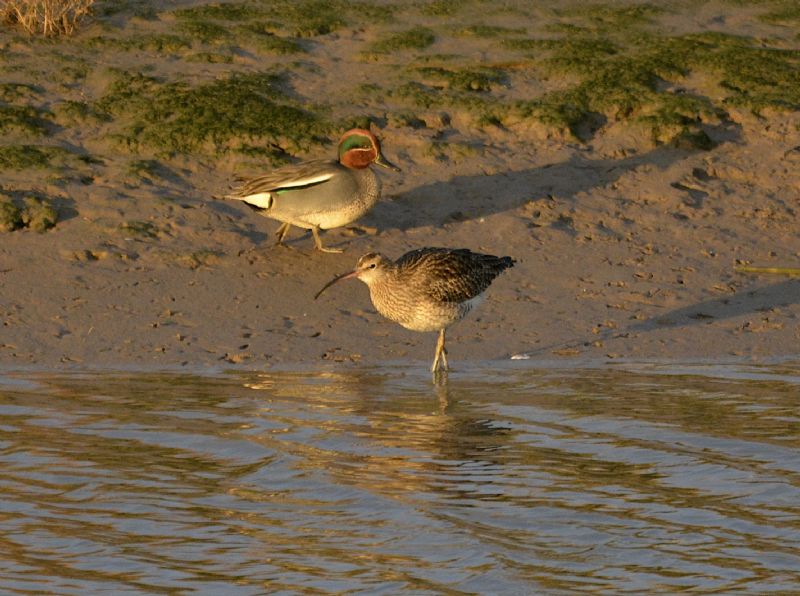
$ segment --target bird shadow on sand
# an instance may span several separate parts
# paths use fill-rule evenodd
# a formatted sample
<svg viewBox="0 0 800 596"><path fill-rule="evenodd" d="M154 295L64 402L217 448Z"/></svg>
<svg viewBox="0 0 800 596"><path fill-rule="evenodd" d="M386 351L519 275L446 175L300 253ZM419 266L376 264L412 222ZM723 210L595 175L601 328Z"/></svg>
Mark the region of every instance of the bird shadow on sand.
<svg viewBox="0 0 800 596"><path fill-rule="evenodd" d="M439 226L450 222L476 219L515 209L532 200L549 196L564 201L575 201L576 194L609 185L627 173L643 166L666 168L692 154L690 150L666 146L661 146L647 152L618 159L591 159L579 153L562 162L524 170L488 175L482 174L456 177L416 187L391 201L381 201L360 222L384 230L398 229L403 231L424 226ZM741 136L737 127L727 125L714 131L714 136L720 143L734 141Z"/></svg>
<svg viewBox="0 0 800 596"><path fill-rule="evenodd" d="M774 308L787 307L800 302L800 279L791 279L739 292L728 296L702 301L653 316L624 328L607 329L598 334L587 333L586 337L556 344L538 347L522 353L528 358L559 350L578 349L596 342L661 330L687 327L699 325L712 325L721 321L762 312L768 312Z"/></svg>
<svg viewBox="0 0 800 596"><path fill-rule="evenodd" d="M623 331L638 333L652 331L657 329L683 327L702 324L710 324L714 322L760 312L766 312L778 307L785 307L800 302L800 279L790 279L784 281L748 290L744 290L732 295L700 302L655 316L630 326Z"/></svg>

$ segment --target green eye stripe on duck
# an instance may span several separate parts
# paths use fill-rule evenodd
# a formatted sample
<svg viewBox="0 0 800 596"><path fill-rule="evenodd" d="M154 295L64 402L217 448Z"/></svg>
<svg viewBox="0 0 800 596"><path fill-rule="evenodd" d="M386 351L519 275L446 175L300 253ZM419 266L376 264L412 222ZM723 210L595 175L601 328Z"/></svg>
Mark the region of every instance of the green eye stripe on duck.
<svg viewBox="0 0 800 596"><path fill-rule="evenodd" d="M369 137L356 134L352 134L343 140L339 148L339 153L340 155L354 149L373 149L373 142Z"/></svg>

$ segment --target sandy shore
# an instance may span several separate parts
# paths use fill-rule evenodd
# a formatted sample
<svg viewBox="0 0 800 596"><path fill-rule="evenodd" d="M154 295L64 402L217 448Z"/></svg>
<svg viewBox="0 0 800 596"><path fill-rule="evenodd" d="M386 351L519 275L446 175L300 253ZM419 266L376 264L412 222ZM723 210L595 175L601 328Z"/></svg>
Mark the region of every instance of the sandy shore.
<svg viewBox="0 0 800 596"><path fill-rule="evenodd" d="M122 149L107 136L111 123L100 120L70 126L56 119L41 142L97 158L60 162L57 168L4 168L0 190L17 203L30 194L47 198L59 211L58 225L42 233L26 228L0 234L0 366L234 365L251 368L294 363L416 361L426 365L433 355L436 335L413 333L381 318L372 307L363 283L341 284L315 302L314 293L334 275L350 269L361 254L377 250L393 258L421 246L463 247L516 258L518 264L493 283L485 305L448 333L450 360L456 369L472 361L527 356L534 359L759 359L800 354L800 281L787 276L737 273L736 266L797 267L800 259L797 211L800 206L800 115L794 110L752 110L731 106L723 118L701 123L714 146L710 151L655 141L639 128L610 121L583 140L526 120L479 127L456 108L418 109L419 122L395 119L396 106L356 106L343 97L337 108L343 115L368 111L388 158L403 168L401 175L380 171L385 199L355 227L325 232L326 244L346 249L344 255L318 254L309 236L295 229L287 249L271 247L277 224L239 205L211 199L238 175L270 168L266 161L236 153L172 154ZM292 94L314 100L341 92L343 72L355 86L377 80L398 62L364 60L359 54L372 29L346 27L313 39L292 84ZM77 83L48 83L47 52L65 51L1 31L2 82L37 86L27 103L53 112L62 98L100 97L109 82L92 70ZM63 41L98 71L109 66L179 72L182 64L173 54L90 50L82 43L122 18L117 14L87 25L77 37ZM449 38L436 29L441 54L457 46L463 55L487 51L476 41ZM322 143L291 151L293 160L333 155L336 133ZM127 35L131 30L171 26L168 17L157 22L126 18L108 35ZM775 25L730 18L727 25L737 34L746 26L752 36L775 34ZM664 16L674 27L701 29L713 21L686 12ZM532 92L538 78L507 81L497 93ZM254 58L238 53L234 66L245 70L259 67ZM28 132L12 129L5 143L25 144ZM226 65L208 64L198 67L204 76L217 76ZM143 156L152 161L145 172L132 173L131 164ZM736 16L734 8L720 3L715 10ZM398 16L389 28L405 24Z"/></svg>

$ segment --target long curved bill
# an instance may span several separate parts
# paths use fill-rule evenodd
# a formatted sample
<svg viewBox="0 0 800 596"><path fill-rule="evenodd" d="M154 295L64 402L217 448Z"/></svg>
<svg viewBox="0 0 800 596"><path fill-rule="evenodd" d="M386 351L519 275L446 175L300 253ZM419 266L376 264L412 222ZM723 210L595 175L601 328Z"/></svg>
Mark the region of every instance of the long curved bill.
<svg viewBox="0 0 800 596"><path fill-rule="evenodd" d="M320 295L328 288L338 282L347 279L352 278L357 276L358 271L352 271L340 275L335 277L329 282L320 290L317 293L314 297L314 300L317 300Z"/></svg>
<svg viewBox="0 0 800 596"><path fill-rule="evenodd" d="M379 153L377 159L373 162L378 165L397 172L403 171L397 166L388 161L383 155Z"/></svg>

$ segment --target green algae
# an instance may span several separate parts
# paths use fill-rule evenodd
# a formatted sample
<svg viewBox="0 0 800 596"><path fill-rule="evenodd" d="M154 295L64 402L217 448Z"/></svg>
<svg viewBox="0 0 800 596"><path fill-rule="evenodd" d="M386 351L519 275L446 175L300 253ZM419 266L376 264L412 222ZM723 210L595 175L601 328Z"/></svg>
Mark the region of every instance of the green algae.
<svg viewBox="0 0 800 596"><path fill-rule="evenodd" d="M584 26L597 31L619 31L653 22L653 18L666 12L666 8L652 3L627 4L623 3L591 3L587 2L578 4L562 9L557 9L556 13L561 17L576 18L580 20Z"/></svg>
<svg viewBox="0 0 800 596"><path fill-rule="evenodd" d="M490 93L477 93L473 90L468 90L439 88L411 81L386 90L387 95L396 100L424 109L453 107L464 110L473 116L473 120L476 125L482 126L487 124L498 125L502 118L496 114L502 113L506 115L511 106L495 100Z"/></svg>
<svg viewBox="0 0 800 596"><path fill-rule="evenodd" d="M214 52L197 52L188 55L184 58L187 62L191 62L213 64L233 64L233 56L230 54L226 54Z"/></svg>
<svg viewBox="0 0 800 596"><path fill-rule="evenodd" d="M8 83L0 83L0 100L6 102L14 102L20 100L32 100L40 97L43 92L43 88L37 85L25 83L6 82Z"/></svg>
<svg viewBox="0 0 800 596"><path fill-rule="evenodd" d="M437 17L446 16L446 17L453 16L462 10L467 3L463 0L458 1L448 0L433 0L422 5L420 12L424 15Z"/></svg>
<svg viewBox="0 0 800 596"><path fill-rule="evenodd" d="M0 199L0 231L5 232L13 231L23 227L22 214L22 210L15 204L9 200L4 200Z"/></svg>
<svg viewBox="0 0 800 596"><path fill-rule="evenodd" d="M503 40L505 48L533 53L544 73L550 76L568 74L580 78L576 84L516 104L513 114L536 119L548 125L567 130L574 136L580 137L579 130L598 115L610 119L635 121L648 127L657 143L674 139L682 144L694 140L697 147L708 148L710 141L700 128L701 123L725 118L727 108L731 106L745 107L757 114L767 108L800 110L800 51L776 47L764 47L764 43L750 38L714 32L676 36L660 36L648 31L626 31L619 35L578 27L562 38ZM666 83L682 80L691 73L705 73L717 81L727 94L721 102L699 94L682 93ZM621 12L607 8L609 24L644 22L657 13L640 6L635 10Z"/></svg>
<svg viewBox="0 0 800 596"><path fill-rule="evenodd" d="M301 53L306 51L304 47L295 39L276 34L273 25L269 22L257 21L242 25L237 29L242 35L244 44L258 51L272 54L285 55Z"/></svg>
<svg viewBox="0 0 800 596"><path fill-rule="evenodd" d="M93 8L96 15L103 16L111 16L123 13L128 15L146 20L154 20L158 19L158 14L151 0L114 0L114 2L100 2Z"/></svg>
<svg viewBox="0 0 800 596"><path fill-rule="evenodd" d="M523 35L528 31L524 28L512 28L500 26L495 26L483 24L479 24L455 29L452 33L456 36L461 37L492 38L505 37L517 35Z"/></svg>
<svg viewBox="0 0 800 596"><path fill-rule="evenodd" d="M44 232L54 227L58 220L58 211L48 199L32 196L27 196L22 199L21 204L9 198L0 198L0 232L9 232L25 228L38 232Z"/></svg>
<svg viewBox="0 0 800 596"><path fill-rule="evenodd" d="M187 37L173 34L148 34L129 37L103 36L95 36L87 39L84 43L89 47L114 49L124 51L140 51L165 54L176 54L191 48L191 42Z"/></svg>
<svg viewBox="0 0 800 596"><path fill-rule="evenodd" d="M398 51L414 49L419 50L424 49L432 45L436 41L436 36L432 30L426 27L418 26L407 30L391 34L387 37L378 40L372 43L369 47L369 51L379 54L386 54Z"/></svg>
<svg viewBox="0 0 800 596"><path fill-rule="evenodd" d="M0 101L0 133L9 133L15 131L31 135L38 136L46 134L51 123L49 116L53 115L44 110L30 106L23 106L12 104L6 104Z"/></svg>
<svg viewBox="0 0 800 596"><path fill-rule="evenodd" d="M107 81L96 65L84 66L68 82L61 67L45 83L46 70L30 75L53 94L56 82L70 99L41 105L44 88L32 83L0 83L0 132L26 135L63 134L63 128L92 124L129 149L162 156L183 153L219 154L230 151L282 163L288 153L328 139L343 123L327 111L357 106L380 122L419 128L430 115L418 116L419 109L446 108L448 113L465 112L477 126L502 126L526 117L585 141L607 123L626 121L640 128L656 142L704 148L713 145L705 130L725 119L735 106L768 116L770 110L800 110L799 53L790 37L758 39L722 33L670 35L657 27L660 18L688 10L682 3L555 3L522 10L532 21L493 18L510 7L502 3L425 1L408 4L306 0L243 0L158 12L166 27L103 23L105 34L71 41L87 57L87 47L171 55L169 62L186 68L164 68L162 72L185 72L185 79L173 80L121 73L103 91L96 88ZM324 68L315 52L327 39L306 39L342 30L363 32L365 49L377 60L396 60L398 66L376 83L354 83L346 98L332 97L324 112L287 89L288 77L271 74L224 75L214 82L206 79L215 73L252 69L262 55L299 57L282 67L299 77L317 77L310 67ZM758 7L750 12L763 21L792 27L800 10L796 2L785 0L727 0ZM55 160L29 145L6 148L1 167L25 168ZM497 48L501 65L479 61L461 49L469 46L471 51ZM124 58L156 73L166 61L131 55ZM86 86L89 99L78 95L70 85L94 71ZM122 0L128 17L148 4L138 0ZM0 58L5 72L22 72L23 67L12 63L10 52ZM484 22L475 17L489 5L498 10ZM520 77L532 83L530 97L521 96ZM439 38L443 49L455 53L434 55L429 49ZM233 65L229 67L205 67L197 63ZM463 8L464 18L449 18Z"/></svg>
<svg viewBox="0 0 800 596"><path fill-rule="evenodd" d="M344 24L338 17L325 24L319 21L329 13L306 15L306 20L298 20L299 16L287 5L284 11L270 10L270 6L247 4L228 3L206 5L175 11L175 16L179 19L176 28L187 45L193 42L218 46L222 45L246 47L258 52L281 55L304 52L304 48L292 37L304 37L324 34ZM205 61L203 56L209 57L210 53L193 54L192 61ZM283 21L267 18L274 14L286 17L288 12L290 18ZM231 63L232 58L207 61Z"/></svg>
<svg viewBox="0 0 800 596"><path fill-rule="evenodd" d="M452 102L446 99L444 94L430 87L417 82L410 81L399 85L393 88L387 90L388 95L395 98L411 104L417 107L426 108L451 104Z"/></svg>
<svg viewBox="0 0 800 596"><path fill-rule="evenodd" d="M575 72L584 74L592 72L597 66L601 66L609 57L618 54L619 50L616 44L609 39L592 36L580 36L555 39L515 39L503 40L503 45L509 49L532 52L547 66L554 72L563 71Z"/></svg>
<svg viewBox="0 0 800 596"><path fill-rule="evenodd" d="M173 13L183 23L198 23L196 31L202 35L212 34L214 26L226 23L246 24L260 21L270 23L271 33L286 35L293 37L314 37L327 34L354 23L383 22L391 20L394 7L386 5L378 7L371 2L347 2L343 0L274 0L268 3L241 2L212 4L177 10Z"/></svg>
<svg viewBox="0 0 800 596"><path fill-rule="evenodd" d="M413 70L424 78L442 82L447 88L465 91L491 91L493 87L507 82L507 76L503 70L495 68L470 68L450 69L438 67L420 67Z"/></svg>
<svg viewBox="0 0 800 596"><path fill-rule="evenodd" d="M179 18L188 20L209 19L233 21L247 21L258 17L262 15L262 11L252 4L248 3L241 3L232 2L228 3L221 3L207 4L185 9L180 9L174 13Z"/></svg>
<svg viewBox="0 0 800 596"><path fill-rule="evenodd" d="M502 124L507 118L530 117L581 138L597 122L628 120L649 128L655 141L710 147L703 125L724 119L730 106L746 107L757 114L768 108L795 110L800 106L798 91L798 50L768 45L762 40L713 32L678 36L664 36L651 27L657 18L678 7L669 5L613 3L590 4L584 3L554 9L555 22L544 24L544 29L559 36L552 38L516 38L524 30L481 24L451 30L453 35L493 38L508 50L527 53L535 73L550 78L568 76L574 83L529 99L515 102L499 101L493 106L467 92L491 93L497 85L504 85L511 77L501 68L432 66L411 68L412 80L389 86L386 94L403 103L425 108L451 106L467 109L476 115L478 123ZM724 90L724 98L708 97L701 91L686 92L680 85L687 75L702 73ZM433 40L413 44L395 36L372 44L372 51L392 52L409 47L427 47ZM795 8L784 2L763 3L772 6L771 18L792 20ZM454 8L440 4L443 14L450 14ZM439 13L426 8L427 14Z"/></svg>
<svg viewBox="0 0 800 596"><path fill-rule="evenodd" d="M795 25L800 24L800 4L795 0L779 0L772 3L772 8L758 17L762 21L773 24L788 25Z"/></svg>
<svg viewBox="0 0 800 596"><path fill-rule="evenodd" d="M424 120L420 119L417 115L410 111L395 111L388 115L388 125L395 128L409 127L415 129L425 128L426 124Z"/></svg>
<svg viewBox="0 0 800 596"><path fill-rule="evenodd" d="M108 117L95 111L91 105L84 101L67 100L56 103L53 108L55 120L58 123L67 126L71 126L80 125L88 123L96 123L108 120Z"/></svg>
<svg viewBox="0 0 800 596"><path fill-rule="evenodd" d="M326 136L331 131L331 125L324 117L308 109L297 106L281 89L285 80L284 76L274 73L234 74L229 77L195 85L184 82L165 82L140 74L121 73L105 94L96 104L96 108L118 119L117 139L133 150L146 146L161 154L204 152L221 153L241 146L244 142L258 140L281 151L283 147L304 148Z"/></svg>
<svg viewBox="0 0 800 596"><path fill-rule="evenodd" d="M21 170L32 168L46 168L52 165L59 165L75 155L60 147L52 146L22 145L10 145L8 146L0 146L0 169Z"/></svg>
<svg viewBox="0 0 800 596"><path fill-rule="evenodd" d="M190 39L209 44L216 44L228 42L232 41L232 36L228 29L222 25L208 20L185 20L178 23L176 29Z"/></svg>
<svg viewBox="0 0 800 596"><path fill-rule="evenodd" d="M725 103L748 108L757 113L766 108L789 110L800 110L800 51L773 47L764 47L749 38L707 34L677 38L672 44L668 44L668 51L683 52L687 61L711 71L719 76L721 84L729 93Z"/></svg>
<svg viewBox="0 0 800 596"><path fill-rule="evenodd" d="M40 233L44 232L54 227L58 220L58 213L56 209L48 200L36 197L26 197L24 200L24 206L21 211L21 217L23 226Z"/></svg>

